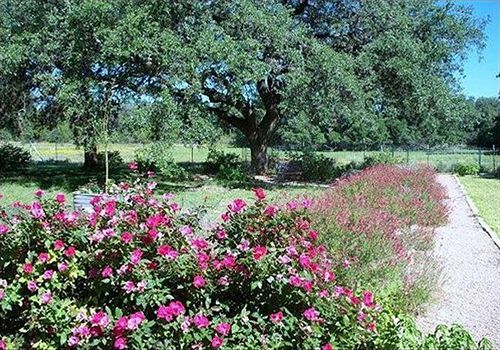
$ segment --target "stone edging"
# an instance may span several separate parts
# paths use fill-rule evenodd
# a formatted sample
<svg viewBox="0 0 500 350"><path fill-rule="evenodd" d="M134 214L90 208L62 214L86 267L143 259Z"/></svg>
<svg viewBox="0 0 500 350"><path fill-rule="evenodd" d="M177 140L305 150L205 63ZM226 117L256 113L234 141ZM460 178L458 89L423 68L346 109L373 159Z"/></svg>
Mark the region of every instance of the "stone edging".
<svg viewBox="0 0 500 350"><path fill-rule="evenodd" d="M458 177L454 173L453 177L458 184L461 190L462 191L467 202L472 211L475 218L479 223L481 227L489 236L497 247L500 250L500 239L493 229L488 225L480 215L477 208L461 183Z"/></svg>

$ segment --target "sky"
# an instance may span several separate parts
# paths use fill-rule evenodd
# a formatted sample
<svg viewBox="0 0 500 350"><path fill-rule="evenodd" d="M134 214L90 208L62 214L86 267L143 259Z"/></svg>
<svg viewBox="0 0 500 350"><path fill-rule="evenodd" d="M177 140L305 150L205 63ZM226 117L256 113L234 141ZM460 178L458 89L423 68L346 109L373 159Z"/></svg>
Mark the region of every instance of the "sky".
<svg viewBox="0 0 500 350"><path fill-rule="evenodd" d="M464 72L465 76L462 80L463 93L468 96L477 97L485 96L486 97L498 97L500 90L500 78L496 78L500 71L500 0L455 0L455 2L465 5L473 7L474 16L484 18L490 17L490 20L485 29L487 37L485 49L480 53L481 61L475 50L470 52L467 59L464 63Z"/></svg>

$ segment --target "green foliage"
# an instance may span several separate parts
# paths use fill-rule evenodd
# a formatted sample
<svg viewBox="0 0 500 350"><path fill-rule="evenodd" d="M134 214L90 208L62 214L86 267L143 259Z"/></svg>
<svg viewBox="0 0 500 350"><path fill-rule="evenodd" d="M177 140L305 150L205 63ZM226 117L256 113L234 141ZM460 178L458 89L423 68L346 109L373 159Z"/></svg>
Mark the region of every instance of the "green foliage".
<svg viewBox="0 0 500 350"><path fill-rule="evenodd" d="M150 171L156 172L168 179L176 180L185 179L187 175L186 171L179 165L173 159L171 147L167 144L161 142L157 142L144 147L135 152L134 161L138 163L139 170L143 172Z"/></svg>
<svg viewBox="0 0 500 350"><path fill-rule="evenodd" d="M459 163L455 165L453 172L459 175L459 176L472 175L478 175L480 171L479 165L478 164L474 162L475 163Z"/></svg>
<svg viewBox="0 0 500 350"><path fill-rule="evenodd" d="M216 149L210 149L208 153L206 162L205 163L205 172L216 175L217 179L225 181L234 181L241 182L247 179L242 163L240 156L237 154L229 152L220 151Z"/></svg>
<svg viewBox="0 0 500 350"><path fill-rule="evenodd" d="M301 175L304 180L309 181L316 181L325 182L330 181L339 176L340 176L344 169L337 166L336 162L333 158L329 158L319 153L312 151L304 151L304 152L292 154L292 163L297 164L300 168L302 173Z"/></svg>
<svg viewBox="0 0 500 350"><path fill-rule="evenodd" d="M21 147L8 143L0 144L0 172L16 170L20 170L28 165L29 161L31 160L31 156L29 152L25 150Z"/></svg>
<svg viewBox="0 0 500 350"><path fill-rule="evenodd" d="M365 156L360 166L362 169L370 167L375 165L382 164L386 164L390 165L401 164L405 161L402 157L394 156L390 153L386 152L379 152L377 153L371 154Z"/></svg>

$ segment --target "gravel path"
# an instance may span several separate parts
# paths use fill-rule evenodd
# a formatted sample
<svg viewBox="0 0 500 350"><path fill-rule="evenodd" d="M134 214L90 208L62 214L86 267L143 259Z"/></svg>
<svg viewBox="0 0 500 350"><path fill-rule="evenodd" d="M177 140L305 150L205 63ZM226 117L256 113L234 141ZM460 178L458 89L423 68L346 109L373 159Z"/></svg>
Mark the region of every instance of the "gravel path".
<svg viewBox="0 0 500 350"><path fill-rule="evenodd" d="M487 337L493 342L495 349L500 349L500 252L486 232L483 231L473 214L456 179L450 175L439 175L438 180L448 191L449 203L451 211L448 225L437 230L435 247L433 252L443 269L440 284L441 289L437 292L435 303L429 306L426 313L417 320L423 331L431 331L439 324L449 324L458 323L464 325L478 340L483 337Z"/></svg>

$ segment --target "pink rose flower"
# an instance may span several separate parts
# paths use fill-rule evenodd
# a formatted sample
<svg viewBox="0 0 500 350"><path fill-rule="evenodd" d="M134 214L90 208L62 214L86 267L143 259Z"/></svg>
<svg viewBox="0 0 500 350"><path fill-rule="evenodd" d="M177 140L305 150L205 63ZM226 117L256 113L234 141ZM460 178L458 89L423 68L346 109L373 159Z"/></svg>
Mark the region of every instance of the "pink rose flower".
<svg viewBox="0 0 500 350"><path fill-rule="evenodd" d="M264 200L266 197L266 195L264 189L260 188L253 188L252 191L253 191L256 198L260 201Z"/></svg>
<svg viewBox="0 0 500 350"><path fill-rule="evenodd" d="M49 304L52 300L52 295L50 291L43 293L41 297L41 303L45 304Z"/></svg>
<svg viewBox="0 0 500 350"><path fill-rule="evenodd" d="M198 275L199 276L195 276L193 280L193 286L196 288L200 288L204 286L205 286L206 283L204 278L203 277Z"/></svg>
<svg viewBox="0 0 500 350"><path fill-rule="evenodd" d="M28 262L28 263L23 264L23 272L27 274L31 274L32 273L34 269L32 264Z"/></svg>
<svg viewBox="0 0 500 350"><path fill-rule="evenodd" d="M277 311L279 312L274 313L269 316L272 322L275 323L279 323L283 320L284 316L282 311Z"/></svg>
<svg viewBox="0 0 500 350"><path fill-rule="evenodd" d="M120 350L128 348L127 347L127 342L126 338L122 337L119 337L115 339L114 344L114 348L116 349L120 349Z"/></svg>
<svg viewBox="0 0 500 350"><path fill-rule="evenodd" d="M223 339L216 335L216 336L213 337L211 341L211 344L213 348L219 348L221 347L223 343Z"/></svg>
<svg viewBox="0 0 500 350"><path fill-rule="evenodd" d="M10 230L10 229L7 225L3 224L0 224L0 235L3 235L9 232Z"/></svg>
<svg viewBox="0 0 500 350"><path fill-rule="evenodd" d="M203 315L199 314L198 314L194 316L193 321L193 322L198 329L207 328L210 324L210 320L209 322L208 318Z"/></svg>
<svg viewBox="0 0 500 350"><path fill-rule="evenodd" d="M61 204L65 203L66 199L65 195L62 193L58 193L57 195L56 193L55 199L57 203Z"/></svg>
<svg viewBox="0 0 500 350"><path fill-rule="evenodd" d="M330 343L326 343L328 344L323 345L321 349L322 350L334 350L333 344L332 346Z"/></svg>
<svg viewBox="0 0 500 350"><path fill-rule="evenodd" d="M129 170L133 171L137 171L138 169L138 163L136 162L130 162L129 164L128 162L128 166Z"/></svg>
<svg viewBox="0 0 500 350"><path fill-rule="evenodd" d="M265 208L264 213L264 215L271 217L274 217L277 213L279 211L279 207L275 205L269 205Z"/></svg>
<svg viewBox="0 0 500 350"><path fill-rule="evenodd" d="M113 270L110 266L105 266L107 267L104 267L101 273L102 277L104 278L108 278L112 276Z"/></svg>
<svg viewBox="0 0 500 350"><path fill-rule="evenodd" d="M55 250L59 250L63 249L65 244L64 245L64 241L60 240L56 240L55 242L54 240L54 248Z"/></svg>
<svg viewBox="0 0 500 350"><path fill-rule="evenodd" d="M37 189L34 193L35 196L38 197L42 197L45 193L46 192L41 189Z"/></svg>
<svg viewBox="0 0 500 350"><path fill-rule="evenodd" d="M31 206L31 213L34 219L40 219L44 217L45 215L45 214L41 205L39 202L33 202Z"/></svg>
<svg viewBox="0 0 500 350"><path fill-rule="evenodd" d="M30 292L34 292L38 289L37 285L35 281L31 280L32 281L28 281L27 286L27 287Z"/></svg>
<svg viewBox="0 0 500 350"><path fill-rule="evenodd" d="M139 264L142 258L143 253L141 249L139 248L136 249L132 251L130 260L133 265L135 265Z"/></svg>
<svg viewBox="0 0 500 350"><path fill-rule="evenodd" d="M131 314L128 320L127 325L127 329L132 330L134 330L138 328L142 322L146 319L143 312L136 312L132 314Z"/></svg>
<svg viewBox="0 0 500 350"><path fill-rule="evenodd" d="M134 237L132 233L128 232L123 232L120 237L120 239L123 243L128 244L132 242L133 238Z"/></svg>
<svg viewBox="0 0 500 350"><path fill-rule="evenodd" d="M224 323L219 323L215 328L216 332L224 336L226 336L230 333L231 329L231 325L228 323L226 323L222 322Z"/></svg>
<svg viewBox="0 0 500 350"><path fill-rule="evenodd" d="M242 199L238 199L240 198L236 199L228 206L229 210L235 213L240 213L246 206L246 202Z"/></svg>
<svg viewBox="0 0 500 350"><path fill-rule="evenodd" d="M319 312L313 308L312 307L307 309L303 312L304 317L309 320L312 321L317 321L319 318Z"/></svg>
<svg viewBox="0 0 500 350"><path fill-rule="evenodd" d="M252 249L252 255L254 260L257 261L263 258L267 253L267 248L263 246L257 246Z"/></svg>
<svg viewBox="0 0 500 350"><path fill-rule="evenodd" d="M38 255L38 261L41 263L47 263L50 258L49 254L45 252L43 252Z"/></svg>

